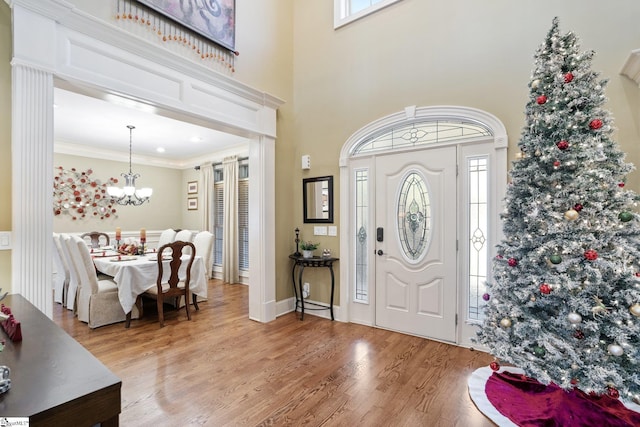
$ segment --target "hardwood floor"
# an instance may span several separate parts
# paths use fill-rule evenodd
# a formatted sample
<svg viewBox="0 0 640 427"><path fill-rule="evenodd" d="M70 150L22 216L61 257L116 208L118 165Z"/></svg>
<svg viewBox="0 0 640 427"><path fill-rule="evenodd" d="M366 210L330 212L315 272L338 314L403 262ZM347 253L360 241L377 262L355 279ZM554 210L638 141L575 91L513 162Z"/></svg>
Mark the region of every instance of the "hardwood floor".
<svg viewBox="0 0 640 427"><path fill-rule="evenodd" d="M493 359L484 353L366 326L336 322L310 315L300 322L297 312L284 315L265 325L248 319L248 291L244 285L230 285L212 280L209 284L209 299L187 320L184 310L165 312L165 327L160 329L153 304L145 304L145 318L133 321L127 331L122 323L91 330L58 304L54 305L54 321L63 328L123 380L121 426L281 426L285 425L342 426L493 426L492 422L479 412L470 399L467 390L467 377L476 367L485 366Z"/></svg>

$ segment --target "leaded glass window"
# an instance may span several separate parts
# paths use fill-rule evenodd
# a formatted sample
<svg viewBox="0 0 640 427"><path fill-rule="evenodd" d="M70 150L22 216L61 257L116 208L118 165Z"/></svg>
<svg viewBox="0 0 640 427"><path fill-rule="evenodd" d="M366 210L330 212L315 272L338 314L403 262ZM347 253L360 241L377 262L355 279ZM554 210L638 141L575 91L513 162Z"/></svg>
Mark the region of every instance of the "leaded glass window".
<svg viewBox="0 0 640 427"><path fill-rule="evenodd" d="M490 130L485 126L476 122L441 120L435 120L427 122L412 123L387 129L363 140L353 148L352 154L361 154L373 152L407 148L443 142L449 142L459 140L466 140L478 137L485 137L491 135Z"/></svg>
<svg viewBox="0 0 640 427"><path fill-rule="evenodd" d="M369 187L368 176L368 169L355 170L355 211L356 215L355 222L355 256L356 260L355 297L355 301L368 303L368 270L369 266L368 259L368 233L367 235L369 212L369 196L368 191Z"/></svg>
<svg viewBox="0 0 640 427"><path fill-rule="evenodd" d="M468 316L469 320L480 321L484 317L483 306L485 302L481 297L486 291L486 287L488 255L487 241L488 227L488 166L486 157L469 158L467 163L468 173L468 203L469 257L468 261L469 273L469 291Z"/></svg>
<svg viewBox="0 0 640 427"><path fill-rule="evenodd" d="M406 177L401 185L397 206L397 230L402 250L409 261L418 261L426 252L431 234L431 208L429 195L425 179L417 172L410 172Z"/></svg>

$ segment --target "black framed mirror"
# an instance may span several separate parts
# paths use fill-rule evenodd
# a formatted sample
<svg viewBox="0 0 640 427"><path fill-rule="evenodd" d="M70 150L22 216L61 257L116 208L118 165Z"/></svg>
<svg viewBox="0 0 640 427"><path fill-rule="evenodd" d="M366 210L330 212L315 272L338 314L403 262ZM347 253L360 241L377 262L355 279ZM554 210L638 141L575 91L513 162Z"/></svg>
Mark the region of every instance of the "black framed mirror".
<svg viewBox="0 0 640 427"><path fill-rule="evenodd" d="M325 176L323 177L307 178L303 179L303 219L304 223L333 223L333 176Z"/></svg>

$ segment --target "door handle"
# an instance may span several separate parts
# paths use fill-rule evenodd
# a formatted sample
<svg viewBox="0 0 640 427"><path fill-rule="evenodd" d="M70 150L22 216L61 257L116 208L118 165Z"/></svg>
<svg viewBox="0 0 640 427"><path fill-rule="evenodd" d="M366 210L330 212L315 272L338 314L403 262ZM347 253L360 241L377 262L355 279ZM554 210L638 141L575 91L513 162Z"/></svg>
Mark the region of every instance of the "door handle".
<svg viewBox="0 0 640 427"><path fill-rule="evenodd" d="M380 248L377 252L377 255L382 256L384 253Z"/></svg>

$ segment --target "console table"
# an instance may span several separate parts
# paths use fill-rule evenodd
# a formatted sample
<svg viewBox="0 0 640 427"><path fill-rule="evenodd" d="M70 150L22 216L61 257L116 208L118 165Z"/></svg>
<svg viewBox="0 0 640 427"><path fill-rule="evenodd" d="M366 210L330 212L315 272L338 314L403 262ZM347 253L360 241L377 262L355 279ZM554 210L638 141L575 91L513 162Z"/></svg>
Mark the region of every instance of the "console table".
<svg viewBox="0 0 640 427"><path fill-rule="evenodd" d="M306 308L309 310L330 310L331 320L334 320L333 307L335 278L332 264L340 258L328 257L318 257L304 258L302 255L292 254L288 256L294 261L292 269L292 279L294 292L296 300L294 311L296 311L300 305L301 311L301 321L304 318L305 304L303 296L303 272L306 267L324 267L329 268L331 280L331 291L330 304L327 306L320 304L307 302L307 304L315 306L315 308ZM298 268L298 279L296 287L296 268Z"/></svg>
<svg viewBox="0 0 640 427"><path fill-rule="evenodd" d="M88 351L22 296L15 293L0 301L10 308L12 313L21 324L23 340L19 342L12 342L2 330L0 337L6 341L5 348L0 354L0 365L7 365L10 369L11 389L0 395L0 417L29 417L29 426L93 426L100 423L103 427L114 427L119 425L119 415L121 411L121 380Z"/></svg>

